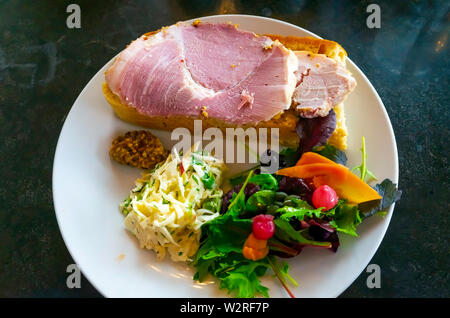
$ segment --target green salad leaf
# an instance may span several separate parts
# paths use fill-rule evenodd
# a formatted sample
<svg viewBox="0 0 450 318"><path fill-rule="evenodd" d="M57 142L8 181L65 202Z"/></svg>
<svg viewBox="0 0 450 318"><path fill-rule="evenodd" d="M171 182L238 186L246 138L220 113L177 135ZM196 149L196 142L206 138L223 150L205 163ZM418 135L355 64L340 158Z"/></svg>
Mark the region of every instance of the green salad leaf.
<svg viewBox="0 0 450 318"><path fill-rule="evenodd" d="M251 231L251 219L240 219L235 215L229 214L225 214L205 223L202 227L202 233L205 238L196 254L193 264L197 269L194 279L201 281L210 273L213 273L229 264L228 269L231 270L236 267L231 261L237 261L236 257L242 254L242 246ZM215 275L220 279L227 275L220 276ZM240 258L240 263L245 260Z"/></svg>
<svg viewBox="0 0 450 318"><path fill-rule="evenodd" d="M312 218L314 217L319 218L320 218L326 215L326 214L322 212L323 208L314 209L311 207L298 207L300 208L294 207L285 206L276 210L277 213L281 213L280 218L287 221L292 218L294 217L300 221L304 220L305 216Z"/></svg>
<svg viewBox="0 0 450 318"><path fill-rule="evenodd" d="M298 286L298 284L295 280L289 273L289 265L287 262L283 261L279 264L274 256L269 256L269 260L271 264L274 268L275 275L279 274L279 279L283 282L281 283L285 283L285 279L289 280L293 286Z"/></svg>
<svg viewBox="0 0 450 318"><path fill-rule="evenodd" d="M294 195L291 195L286 197L283 203L283 206L278 209L274 212L280 214L280 218L289 222L293 217L300 221L304 220L305 217L314 218L322 218L325 216L332 216L334 213L334 208L328 211L323 211L324 208L322 207L316 209L307 202Z"/></svg>
<svg viewBox="0 0 450 318"><path fill-rule="evenodd" d="M217 273L221 282L219 288L228 290L228 293L234 293L239 298L248 298L253 297L258 294L260 294L265 297L269 297L268 288L262 285L258 277L264 275L269 265L266 258L261 261L255 261L243 260L236 262L230 266L230 264L226 264L224 275Z"/></svg>
<svg viewBox="0 0 450 318"><path fill-rule="evenodd" d="M360 214L357 206L348 204L344 202L340 202L335 209L334 214L330 223L330 225L334 227L337 231L345 233L349 235L357 237L356 228L361 222Z"/></svg>
<svg viewBox="0 0 450 318"><path fill-rule="evenodd" d="M373 187L379 194L382 198L381 200L377 200L366 202L361 203L357 206L361 213L361 217L364 219L378 213L382 214L386 214L388 207L394 203L400 200L402 193L393 182L389 179L385 179L379 184Z"/></svg>
<svg viewBox="0 0 450 318"><path fill-rule="evenodd" d="M275 192L271 190L260 190L249 197L246 202L245 211L250 212L254 212L263 211L267 209L267 207L273 203L275 199Z"/></svg>
<svg viewBox="0 0 450 318"><path fill-rule="evenodd" d="M245 209L245 193L244 191L251 178L253 174L253 170L251 171L250 171L239 192L236 196L234 194L227 211L226 214L233 215L234 215L238 216L240 211Z"/></svg>
<svg viewBox="0 0 450 318"><path fill-rule="evenodd" d="M265 174L261 173L262 174L256 174L252 176L249 180L249 182L258 185L261 189L262 190L268 190L277 191L278 187L278 182L273 175L269 174Z"/></svg>

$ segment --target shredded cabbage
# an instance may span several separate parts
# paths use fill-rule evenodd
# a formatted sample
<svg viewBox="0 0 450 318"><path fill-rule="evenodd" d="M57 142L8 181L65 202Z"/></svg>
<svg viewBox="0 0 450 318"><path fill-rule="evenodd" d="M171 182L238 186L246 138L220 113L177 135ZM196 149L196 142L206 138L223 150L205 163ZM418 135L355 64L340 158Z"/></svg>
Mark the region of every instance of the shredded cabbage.
<svg viewBox="0 0 450 318"><path fill-rule="evenodd" d="M189 261L198 249L202 224L218 216L223 192L220 188L223 173L227 168L221 160L200 151L192 151L180 156L174 148L166 161L149 172L144 172L141 178L136 181L136 186L131 192L128 198L120 204L120 209L125 216L125 227L138 238L141 247L156 251L158 259L163 259L167 252L173 261Z"/></svg>

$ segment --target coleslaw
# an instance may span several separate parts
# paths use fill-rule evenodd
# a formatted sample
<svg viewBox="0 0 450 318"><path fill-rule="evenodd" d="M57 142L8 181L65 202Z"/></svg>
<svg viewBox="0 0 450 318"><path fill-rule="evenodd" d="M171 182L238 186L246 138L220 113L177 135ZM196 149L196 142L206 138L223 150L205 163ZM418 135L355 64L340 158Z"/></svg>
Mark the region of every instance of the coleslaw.
<svg viewBox="0 0 450 318"><path fill-rule="evenodd" d="M201 234L201 227L204 223L216 218L219 214L223 192L220 188L223 173L226 169L224 162L208 154L193 150L181 155L174 148L166 160L149 172L144 172L141 178L136 181L136 186L129 195L120 205L121 212L126 215L125 222L126 228L136 236L139 241L141 247L156 251L158 259L163 259L168 253L173 261L189 261L195 254L198 248Z"/></svg>

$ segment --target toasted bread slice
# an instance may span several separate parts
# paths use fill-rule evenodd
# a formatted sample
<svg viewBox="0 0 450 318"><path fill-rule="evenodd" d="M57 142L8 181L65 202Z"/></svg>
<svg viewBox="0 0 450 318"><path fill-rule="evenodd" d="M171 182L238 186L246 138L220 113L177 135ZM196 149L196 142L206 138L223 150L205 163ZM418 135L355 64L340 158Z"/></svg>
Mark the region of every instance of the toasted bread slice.
<svg viewBox="0 0 450 318"><path fill-rule="evenodd" d="M220 128L224 133L226 128L235 128L236 126L214 118L208 117L207 113L194 117L178 116L149 116L139 113L133 108L123 104L118 96L113 93L105 82L102 87L104 96L113 109L117 116L127 122L149 128L164 130L172 130L179 127L183 127L188 128L192 133L194 130L194 120L202 119L202 126L203 130L212 127ZM336 42L308 37L297 37L289 36L285 37L278 35L266 34L271 38L280 42L287 48L293 50L310 51L317 54L324 54L340 63L344 63L347 55L344 49ZM257 125L247 125L239 126L245 129L249 127L264 128L279 128L280 141L281 145L291 147L296 147L299 143L299 138L296 132L296 125L299 119L296 110L290 109L275 116L268 121L258 123ZM346 149L347 145L346 139L347 131L343 104L342 103L334 107L337 118L337 126L333 134L329 139L329 143L341 149ZM152 32L145 34L151 37Z"/></svg>

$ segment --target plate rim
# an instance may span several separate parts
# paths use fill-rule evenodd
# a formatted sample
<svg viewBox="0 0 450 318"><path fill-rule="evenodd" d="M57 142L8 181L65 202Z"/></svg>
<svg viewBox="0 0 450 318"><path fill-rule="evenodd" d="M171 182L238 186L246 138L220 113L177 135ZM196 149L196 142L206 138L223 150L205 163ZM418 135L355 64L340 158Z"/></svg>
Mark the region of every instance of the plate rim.
<svg viewBox="0 0 450 318"><path fill-rule="evenodd" d="M65 118L63 125L59 134L53 160L52 171L52 196L54 209L60 233L66 247L69 253L84 276L95 289L99 293L104 297L115 297L109 296L107 292L99 288L95 280L90 278L80 266L75 258L72 248L68 243L68 239L61 226L61 213L58 213L58 206L55 191L55 168L61 147L61 139L64 134L68 118L74 110L74 106L78 101L104 67L110 63L120 52L117 53L95 73L77 96ZM388 125L390 136L393 144L394 152L394 160L393 164L394 170L394 177L392 181L398 185L399 177L398 150L394 130L385 106L378 93L363 71L347 56L347 63L351 64L359 73L368 86L371 92L375 97L377 101L381 106L382 113ZM361 274L373 258L376 252L379 248L389 227L390 223L395 207L395 203L391 205L384 221L387 224L383 228L374 247L366 254L370 256L364 267L360 271L356 271L351 280L340 288L339 287L332 297L335 298L342 294ZM289 27L298 29L316 38L323 39L320 36L304 28L288 22L277 19L266 17L253 15L239 14L208 15L183 21L186 22L205 19L223 18L223 17L251 19L271 21L289 26Z"/></svg>

